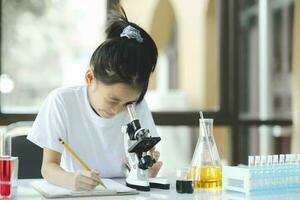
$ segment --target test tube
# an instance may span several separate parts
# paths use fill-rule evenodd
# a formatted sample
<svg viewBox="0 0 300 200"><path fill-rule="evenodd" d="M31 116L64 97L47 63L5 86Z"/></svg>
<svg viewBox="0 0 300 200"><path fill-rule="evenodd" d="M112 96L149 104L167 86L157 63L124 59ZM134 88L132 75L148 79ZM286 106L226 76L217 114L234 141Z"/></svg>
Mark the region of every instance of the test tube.
<svg viewBox="0 0 300 200"><path fill-rule="evenodd" d="M286 187L289 188L291 187L291 173L292 169L291 171L292 166L290 165L292 165L291 160L291 154L286 154L285 157L285 165L286 175L285 177Z"/></svg>
<svg viewBox="0 0 300 200"><path fill-rule="evenodd" d="M1 129L0 131L0 156L4 155L4 133L2 133Z"/></svg>
<svg viewBox="0 0 300 200"><path fill-rule="evenodd" d="M250 168L254 166L254 156L248 156L248 167L250 167Z"/></svg>
<svg viewBox="0 0 300 200"><path fill-rule="evenodd" d="M252 191L254 186L256 185L254 185L255 177L255 172L254 174L255 170L254 157L255 156L248 156L248 167L250 175L249 181L250 183L249 188L250 186L250 191Z"/></svg>
<svg viewBox="0 0 300 200"><path fill-rule="evenodd" d="M259 191L261 187L261 181L260 172L261 168L260 170L261 165L260 167L261 162L260 159L261 161L261 156L255 156L254 159L254 163L255 169L254 174L255 174L254 178L255 176L254 180L253 185L255 189L253 190L258 191Z"/></svg>
<svg viewBox="0 0 300 200"><path fill-rule="evenodd" d="M267 183L266 180L267 163L267 157L266 155L262 155L260 161L261 170L260 170L261 190L265 190L266 188Z"/></svg>
<svg viewBox="0 0 300 200"><path fill-rule="evenodd" d="M286 187L285 178L285 171L286 173L285 164L285 156L284 154L280 154L279 157L279 172L278 170L279 174L278 172L279 180L279 186L282 188Z"/></svg>
<svg viewBox="0 0 300 200"><path fill-rule="evenodd" d="M296 180L297 179L296 182L297 188L299 188L300 186L300 154L297 154L296 157L296 172L297 170L296 175L297 173L296 178L297 176Z"/></svg>
<svg viewBox="0 0 300 200"><path fill-rule="evenodd" d="M291 188L296 188L297 186L297 155L295 154L291 154L290 159L290 185Z"/></svg>
<svg viewBox="0 0 300 200"><path fill-rule="evenodd" d="M279 172L278 174L279 168L279 164L278 155L273 155L272 164L273 168L272 166L272 181L273 187L271 188L276 189L279 185L279 178L278 176Z"/></svg>
<svg viewBox="0 0 300 200"><path fill-rule="evenodd" d="M259 156L254 156L254 163L256 164L253 164L257 167L260 166L260 161L261 157Z"/></svg>
<svg viewBox="0 0 300 200"><path fill-rule="evenodd" d="M273 156L272 155L268 155L267 158L266 173L266 190L268 190L272 189L272 172L273 164L272 166L273 162L272 164L273 160Z"/></svg>

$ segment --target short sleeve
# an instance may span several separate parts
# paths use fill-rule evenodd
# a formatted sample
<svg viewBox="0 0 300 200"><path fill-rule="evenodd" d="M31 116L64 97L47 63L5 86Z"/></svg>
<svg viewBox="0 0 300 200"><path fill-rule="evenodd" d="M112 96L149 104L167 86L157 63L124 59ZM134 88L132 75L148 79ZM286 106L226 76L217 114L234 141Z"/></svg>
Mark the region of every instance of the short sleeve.
<svg viewBox="0 0 300 200"><path fill-rule="evenodd" d="M66 115L62 99L57 91L58 90L53 90L48 96L42 105L40 110L34 122L31 130L27 137L27 139L34 143L42 148L46 148L62 153L63 149L62 145L59 143L58 138L66 138Z"/></svg>
<svg viewBox="0 0 300 200"><path fill-rule="evenodd" d="M156 128L151 112L148 107L147 103L146 103L145 99L138 105L137 106L140 114L139 115L141 116L137 116L140 118L140 122L142 126L143 127L149 129L150 133L152 137L155 137L159 136L159 135Z"/></svg>

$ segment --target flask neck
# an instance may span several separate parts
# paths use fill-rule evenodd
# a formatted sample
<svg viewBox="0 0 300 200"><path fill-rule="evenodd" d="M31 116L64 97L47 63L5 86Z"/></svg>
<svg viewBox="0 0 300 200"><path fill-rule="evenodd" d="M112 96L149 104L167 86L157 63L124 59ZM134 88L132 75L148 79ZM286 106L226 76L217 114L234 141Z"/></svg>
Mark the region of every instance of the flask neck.
<svg viewBox="0 0 300 200"><path fill-rule="evenodd" d="M213 135L213 119L199 119L199 126L200 136L202 137L211 136Z"/></svg>

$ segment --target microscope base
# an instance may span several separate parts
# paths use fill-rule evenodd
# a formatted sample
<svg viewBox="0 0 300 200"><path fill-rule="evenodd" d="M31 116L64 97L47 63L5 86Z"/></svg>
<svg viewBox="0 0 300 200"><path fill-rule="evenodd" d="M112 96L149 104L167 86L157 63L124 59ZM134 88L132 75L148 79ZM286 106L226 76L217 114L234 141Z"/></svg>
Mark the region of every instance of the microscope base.
<svg viewBox="0 0 300 200"><path fill-rule="evenodd" d="M140 191L150 191L150 188L152 188L168 190L170 189L170 185L167 179L155 178L150 178L149 181L141 180L126 180L126 186Z"/></svg>
<svg viewBox="0 0 300 200"><path fill-rule="evenodd" d="M167 179L155 178L151 178L149 179L150 187L150 188L154 188L168 190L170 189L170 184L169 184Z"/></svg>
<svg viewBox="0 0 300 200"><path fill-rule="evenodd" d="M126 186L140 191L150 191L150 186L137 185L131 184L127 182L126 181Z"/></svg>
<svg viewBox="0 0 300 200"><path fill-rule="evenodd" d="M164 184L154 183L150 183L150 188L154 188L159 189L169 190L170 188L170 184Z"/></svg>

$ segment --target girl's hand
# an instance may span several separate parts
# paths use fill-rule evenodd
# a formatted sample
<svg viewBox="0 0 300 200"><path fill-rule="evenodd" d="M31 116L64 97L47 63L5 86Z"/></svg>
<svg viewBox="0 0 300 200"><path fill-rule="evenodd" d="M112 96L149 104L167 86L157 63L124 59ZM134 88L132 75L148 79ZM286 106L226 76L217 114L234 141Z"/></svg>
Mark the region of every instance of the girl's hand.
<svg viewBox="0 0 300 200"><path fill-rule="evenodd" d="M159 151L155 151L155 147L154 147L148 152L150 152L150 156L156 161L151 168L149 168L148 172L148 176L151 178L156 177L159 171L162 166L162 161L158 161L160 156L160 152Z"/></svg>
<svg viewBox="0 0 300 200"><path fill-rule="evenodd" d="M99 172L94 171L82 170L75 173L74 172L72 183L72 189L75 190L91 190L93 189L99 184L100 180L99 176Z"/></svg>

